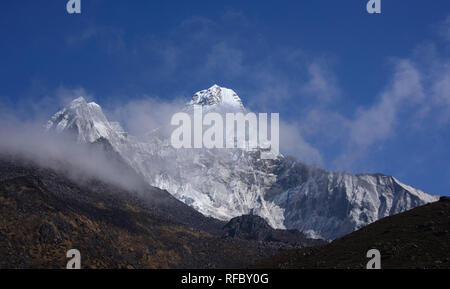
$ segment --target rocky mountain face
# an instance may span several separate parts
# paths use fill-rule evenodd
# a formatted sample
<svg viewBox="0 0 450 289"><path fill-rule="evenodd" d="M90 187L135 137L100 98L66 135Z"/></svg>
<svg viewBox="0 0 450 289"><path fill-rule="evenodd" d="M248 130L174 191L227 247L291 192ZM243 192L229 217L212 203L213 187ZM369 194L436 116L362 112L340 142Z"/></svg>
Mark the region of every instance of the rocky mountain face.
<svg viewBox="0 0 450 289"><path fill-rule="evenodd" d="M369 249L376 249L380 251L382 269L450 269L450 197L441 197L439 201L415 208L406 212L384 218L344 237L335 240L328 245L310 248L306 248L286 251L259 261L250 268L260 268L297 269L306 268L311 269L326 268L330 269L337 268L365 269L369 260L366 256Z"/></svg>
<svg viewBox="0 0 450 289"><path fill-rule="evenodd" d="M313 237L331 240L352 232L386 216L399 213L424 204L438 200L438 196L434 196L404 184L393 177L379 174L352 175L347 173L329 172L281 155L271 160L261 159L261 151L241 149L176 149L171 146L169 138L159 130L140 137L128 135L118 123L109 122L98 105L79 98L51 118L47 125L48 131L75 133L78 143L92 143L101 138L108 142L118 155L150 185L166 190L176 198L203 214L225 221L251 212L264 218L271 227L281 229L298 229ZM216 85L208 89L197 92L182 110L189 112L193 105L202 105L205 111L230 112L246 112L241 100L234 91Z"/></svg>
<svg viewBox="0 0 450 289"><path fill-rule="evenodd" d="M208 89L203 90L198 92L193 95L192 99L189 103L189 106L197 105L201 105L211 109L212 108L222 107L226 107L229 109L234 109L238 111L245 111L242 101L239 97L233 90L221 87L217 85L214 85Z"/></svg>
<svg viewBox="0 0 450 289"><path fill-rule="evenodd" d="M223 228L223 232L222 236L226 238L235 238L247 240L255 240L269 242L278 242L290 244L299 247L323 245L327 243L322 240L312 239L308 239L307 236L298 230L288 230L274 229L268 225L268 224L262 217L255 215L244 215L231 219Z"/></svg>

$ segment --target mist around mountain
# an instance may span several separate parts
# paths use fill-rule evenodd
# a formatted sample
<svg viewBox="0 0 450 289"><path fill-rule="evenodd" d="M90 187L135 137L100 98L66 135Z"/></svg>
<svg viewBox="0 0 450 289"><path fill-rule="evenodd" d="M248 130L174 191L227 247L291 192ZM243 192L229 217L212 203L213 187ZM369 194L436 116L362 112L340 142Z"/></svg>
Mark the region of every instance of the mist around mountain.
<svg viewBox="0 0 450 289"><path fill-rule="evenodd" d="M281 154L270 160L261 159L261 151L244 149L174 149L170 143L170 133L174 128L167 125L141 136L133 136L125 132L120 124L108 121L100 106L95 103L88 103L82 98L78 98L51 118L46 127L48 132L73 135L78 143L91 143L100 138L108 142L121 158L150 185L166 190L176 198L203 214L224 221L252 212L266 220L271 227L279 229L297 229L305 232L311 237L331 240L345 235L377 220L390 215L399 213L424 204L435 201L439 198L407 185L393 177L380 174L365 174L353 175L343 172L329 172ZM191 113L193 105L201 105L206 112L217 112L222 114L228 112L247 112L241 99L233 90L215 85L207 89L197 92L182 110Z"/></svg>
<svg viewBox="0 0 450 289"><path fill-rule="evenodd" d="M86 268L244 268L259 260L286 250L327 244L321 238L328 240L336 239L379 220L437 200L438 196L431 195L402 183L393 177L380 174L353 175L342 172L329 172L281 154L272 160L261 159L259 151L245 149L175 150L167 138L167 126L140 136L129 135L118 122L109 122L99 105L79 97L55 114L43 128L40 124L18 125L4 125L0 133L0 196L2 203L0 218L1 268L62 268L67 260L65 254L68 249L75 247L85 253ZM202 104L210 111L245 111L242 102L234 91L217 86L195 93L183 111L188 111L193 104ZM315 267L311 262L304 267Z"/></svg>
<svg viewBox="0 0 450 289"><path fill-rule="evenodd" d="M64 269L67 262L66 252L75 248L81 252L83 269L143 268L153 269L170 268L246 268L251 262L284 250L325 243L321 241L307 239L301 232L291 233L289 239L274 239L242 238L238 236L225 236L227 223L215 219L206 217L174 198L168 192L149 186L142 182L133 189L109 183L92 175L82 180L61 170L47 167L23 156L0 154L0 257L0 269L29 268ZM264 234L275 235L270 227L263 223ZM74 171L78 169L71 164L61 161L67 170ZM119 161L115 164L122 167L122 171L126 172L126 165ZM136 182L141 179L136 174ZM262 229L255 227L256 232Z"/></svg>

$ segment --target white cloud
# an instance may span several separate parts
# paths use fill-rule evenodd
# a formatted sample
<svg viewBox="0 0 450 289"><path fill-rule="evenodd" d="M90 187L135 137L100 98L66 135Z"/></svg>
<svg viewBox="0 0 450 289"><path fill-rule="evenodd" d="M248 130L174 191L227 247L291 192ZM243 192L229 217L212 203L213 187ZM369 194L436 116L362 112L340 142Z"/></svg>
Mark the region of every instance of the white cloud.
<svg viewBox="0 0 450 289"><path fill-rule="evenodd" d="M151 97L145 96L144 98L132 100L124 104L117 104L108 112L109 118L120 122L125 128L129 132L133 135L141 135L150 132L155 129L166 126L170 124L170 119L174 113L179 112L182 110L186 102L187 101L181 98L177 98L170 100L166 100L155 97Z"/></svg>
<svg viewBox="0 0 450 289"><path fill-rule="evenodd" d="M431 92L433 104L441 110L440 119L441 123L447 123L450 119L450 62L444 63L442 68L439 72L437 80L432 84Z"/></svg>
<svg viewBox="0 0 450 289"><path fill-rule="evenodd" d="M402 60L397 63L394 78L391 85L381 96L380 100L372 106L366 109L359 109L355 118L350 125L350 144L364 147L368 146L391 137L394 132L394 128L397 121L399 110L410 106L410 104L422 101L424 97L420 74L411 62L407 60Z"/></svg>
<svg viewBox="0 0 450 289"><path fill-rule="evenodd" d="M101 148L88 145L76 144L73 140L62 135L57 136L49 133L44 133L41 126L34 124L28 124L20 122L13 122L0 118L0 124L3 130L0 130L0 155L26 161L27 163L31 162L45 168L50 168L65 174L74 181L84 184L92 179L99 180L119 186L126 189L133 190L139 189L143 184L131 170L125 170L120 162L106 155Z"/></svg>
<svg viewBox="0 0 450 289"><path fill-rule="evenodd" d="M300 161L316 165L322 165L323 161L322 157L319 151L310 145L301 135L299 131L299 125L296 123L289 123L280 121L280 149L282 154L287 155L293 156L299 159Z"/></svg>
<svg viewBox="0 0 450 289"><path fill-rule="evenodd" d="M134 40L129 51L140 64L148 66L148 74L143 75L144 80L163 79L175 82L183 81L188 89L202 89L206 80L236 89L250 109L262 112L273 112L290 111L292 105L300 111L296 119L285 120L281 141L281 153L296 155L300 160L315 163L323 162L322 156L312 144L321 144L325 151L331 148L338 168L347 167L351 163L363 160L370 148L382 146L385 141L398 137L410 122L426 117L439 119L446 124L450 118L450 73L448 57L442 57L421 51L407 59L395 61L390 83L379 91L369 92L374 98L374 103L362 106L353 111L342 111L331 105L358 95L347 95L340 89L338 77L329 65L328 59L311 57L297 48L288 48L272 43L267 43L261 35L249 34L245 30L250 24L242 13L229 11L220 17L213 19L194 17L182 22L166 37L148 35ZM144 133L167 122L166 117L186 101L179 99L168 101L156 98L145 97L113 108L110 112L110 118L118 120L134 134ZM81 42L98 38L99 34L117 35L119 40L121 33L98 30L86 31L80 37ZM440 26L440 36L450 41L450 16ZM244 83L245 91L240 91L232 85L236 83ZM223 29L239 24L245 24L243 29ZM260 54L255 57L251 48L256 45ZM416 57L422 58L430 67L425 67Z"/></svg>
<svg viewBox="0 0 450 289"><path fill-rule="evenodd" d="M340 92L336 84L335 76L325 67L317 62L312 62L308 67L308 73L309 79L307 83L303 87L303 92L307 93L317 98L321 102L328 102Z"/></svg>

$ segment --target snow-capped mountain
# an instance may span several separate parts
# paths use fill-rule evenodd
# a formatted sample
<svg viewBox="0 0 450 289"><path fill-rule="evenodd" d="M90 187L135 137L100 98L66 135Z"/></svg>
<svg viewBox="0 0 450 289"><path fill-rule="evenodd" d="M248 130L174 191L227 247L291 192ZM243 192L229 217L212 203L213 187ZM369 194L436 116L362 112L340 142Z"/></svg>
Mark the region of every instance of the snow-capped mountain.
<svg viewBox="0 0 450 289"><path fill-rule="evenodd" d="M119 123L115 122L108 122L108 121L99 105L93 102L87 103L83 97L79 97L71 102L68 106L54 115L48 122L46 126L46 130L54 130L59 133L64 132L74 132L77 137L78 142L83 143L92 143L100 138L104 138L110 140L116 137L116 134L124 134L123 129Z"/></svg>
<svg viewBox="0 0 450 289"><path fill-rule="evenodd" d="M208 89L200 91L194 94L191 101L189 103L188 107L195 105L201 105L209 109L220 108L228 110L235 110L244 112L245 110L242 101L239 97L233 90L226 88L221 87L217 85L214 85Z"/></svg>
<svg viewBox="0 0 450 289"><path fill-rule="evenodd" d="M438 200L438 196L434 196L404 184L393 177L377 174L353 175L345 173L329 172L280 155L271 160L261 159L260 151L236 149L174 149L165 135L156 131L141 137L127 135L118 123L109 122L98 105L94 103L88 103L82 98L78 98L61 111L55 114L47 124L47 130L59 132L74 132L79 142L93 142L100 138L106 139L125 161L151 185L166 190L178 199L189 205L205 215L224 220L229 220L240 215L255 214L264 217L273 228L300 229L311 236L332 239L345 235L381 218L407 210L420 205ZM215 85L208 89L196 92L184 110L189 111L193 105L202 105L205 110L246 112L241 100L233 90Z"/></svg>

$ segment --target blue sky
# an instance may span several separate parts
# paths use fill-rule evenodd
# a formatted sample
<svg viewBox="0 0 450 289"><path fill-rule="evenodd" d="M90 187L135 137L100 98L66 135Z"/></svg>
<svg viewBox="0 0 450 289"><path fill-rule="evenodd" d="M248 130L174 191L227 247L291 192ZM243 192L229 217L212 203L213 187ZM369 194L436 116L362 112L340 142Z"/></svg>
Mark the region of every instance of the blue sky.
<svg viewBox="0 0 450 289"><path fill-rule="evenodd" d="M46 119L69 99L82 94L105 107L111 118L118 117L131 130L140 122L127 120L124 111L135 115L149 109L187 99L194 93L215 83L236 90L248 108L260 112L279 112L289 136L281 139L281 147L301 160L332 170L345 170L351 172L383 172L431 193L450 194L450 54L450 4L449 0L419 1L382 0L382 15L370 15L365 11L366 0L316 1L154 1L82 0L82 15L68 15L65 10L66 0L39 1L2 1L0 23L0 110L3 114L12 113L30 121Z"/></svg>

